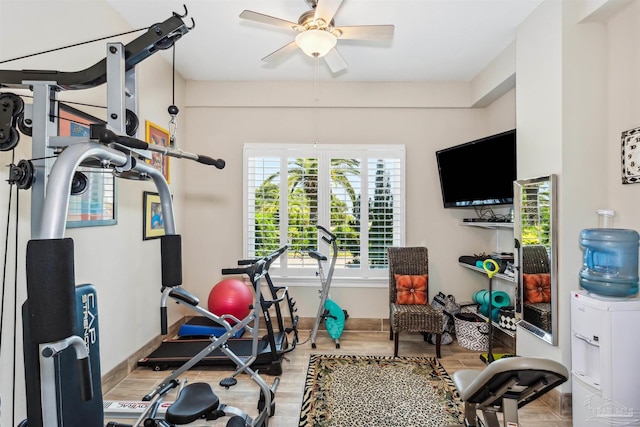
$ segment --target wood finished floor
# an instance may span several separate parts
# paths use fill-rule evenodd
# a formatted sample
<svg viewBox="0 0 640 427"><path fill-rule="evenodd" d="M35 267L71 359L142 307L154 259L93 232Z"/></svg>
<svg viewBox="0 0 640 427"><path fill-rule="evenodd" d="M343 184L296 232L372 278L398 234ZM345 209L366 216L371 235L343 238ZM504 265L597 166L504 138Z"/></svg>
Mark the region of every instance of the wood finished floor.
<svg viewBox="0 0 640 427"><path fill-rule="evenodd" d="M304 382L310 354L379 355L392 356L393 342L389 340L388 332L357 332L345 331L341 338L341 348L337 350L325 331L319 331L316 341L316 349L312 349L309 339L309 331L300 331L300 340L305 342L298 345L296 349L287 355L287 360L283 361L283 371L275 396L276 409L275 414L269 421L269 425L275 427L298 427L300 407L302 401ZM226 390L218 385L220 380L230 375L231 370L209 367L191 369L184 376L190 382L209 382L222 403L242 409L254 417L257 413L258 386L245 375L238 376L238 384ZM105 400L139 400L170 374L170 371L153 372L150 368L142 367L137 369L104 396ZM539 400L519 410L520 427L567 427L572 426L571 418L559 415ZM479 360L479 353L470 351L459 346L455 342L442 347L442 358L439 360L450 376L458 369L469 368L481 368L485 365ZM399 356L435 357L435 347L423 341L421 335L403 334L400 341ZM207 424L201 421L191 425L225 426L229 418L223 418ZM272 384L276 377L261 374L268 384ZM134 420L110 419L121 422L132 422ZM170 401L176 398L170 395L166 400Z"/></svg>

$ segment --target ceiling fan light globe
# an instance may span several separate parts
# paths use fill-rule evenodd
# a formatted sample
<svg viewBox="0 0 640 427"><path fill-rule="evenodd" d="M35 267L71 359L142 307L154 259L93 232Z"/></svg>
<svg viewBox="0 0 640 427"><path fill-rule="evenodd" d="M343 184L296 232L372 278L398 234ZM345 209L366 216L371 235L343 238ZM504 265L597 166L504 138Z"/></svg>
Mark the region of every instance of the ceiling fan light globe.
<svg viewBox="0 0 640 427"><path fill-rule="evenodd" d="M320 30L309 30L296 35L295 42L305 54L311 57L323 57L336 45L337 41L336 37L332 34L326 31Z"/></svg>

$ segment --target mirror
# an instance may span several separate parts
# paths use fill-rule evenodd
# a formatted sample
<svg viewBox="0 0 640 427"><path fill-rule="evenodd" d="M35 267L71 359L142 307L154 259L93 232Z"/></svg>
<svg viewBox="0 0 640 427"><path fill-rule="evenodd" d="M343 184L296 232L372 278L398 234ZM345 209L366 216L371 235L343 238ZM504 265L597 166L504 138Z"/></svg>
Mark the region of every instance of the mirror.
<svg viewBox="0 0 640 427"><path fill-rule="evenodd" d="M520 319L518 326L552 345L557 345L557 273L556 262L557 246L555 226L557 221L555 195L556 175L514 181L514 234L518 260L516 315Z"/></svg>

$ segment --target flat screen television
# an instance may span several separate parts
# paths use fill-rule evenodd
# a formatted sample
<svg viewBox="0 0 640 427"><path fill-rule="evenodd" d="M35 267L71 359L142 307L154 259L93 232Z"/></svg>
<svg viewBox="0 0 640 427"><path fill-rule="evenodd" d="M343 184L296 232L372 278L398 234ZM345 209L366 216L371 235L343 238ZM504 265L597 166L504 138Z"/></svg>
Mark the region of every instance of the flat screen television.
<svg viewBox="0 0 640 427"><path fill-rule="evenodd" d="M513 204L513 182L516 178L516 133L515 129L437 151L436 155L444 207L449 208L476 207Z"/></svg>

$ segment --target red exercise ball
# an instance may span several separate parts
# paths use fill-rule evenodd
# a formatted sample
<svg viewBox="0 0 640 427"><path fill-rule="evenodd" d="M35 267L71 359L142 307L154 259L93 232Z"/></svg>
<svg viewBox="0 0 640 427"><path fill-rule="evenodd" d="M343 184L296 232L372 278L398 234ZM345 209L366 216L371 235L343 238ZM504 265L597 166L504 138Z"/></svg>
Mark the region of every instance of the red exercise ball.
<svg viewBox="0 0 640 427"><path fill-rule="evenodd" d="M220 316L227 314L232 315L239 319L245 318L250 312L250 307L253 303L253 292L243 281L236 279L224 279L216 284L210 291L208 299L208 307L210 312ZM230 325L236 322L229 320Z"/></svg>

